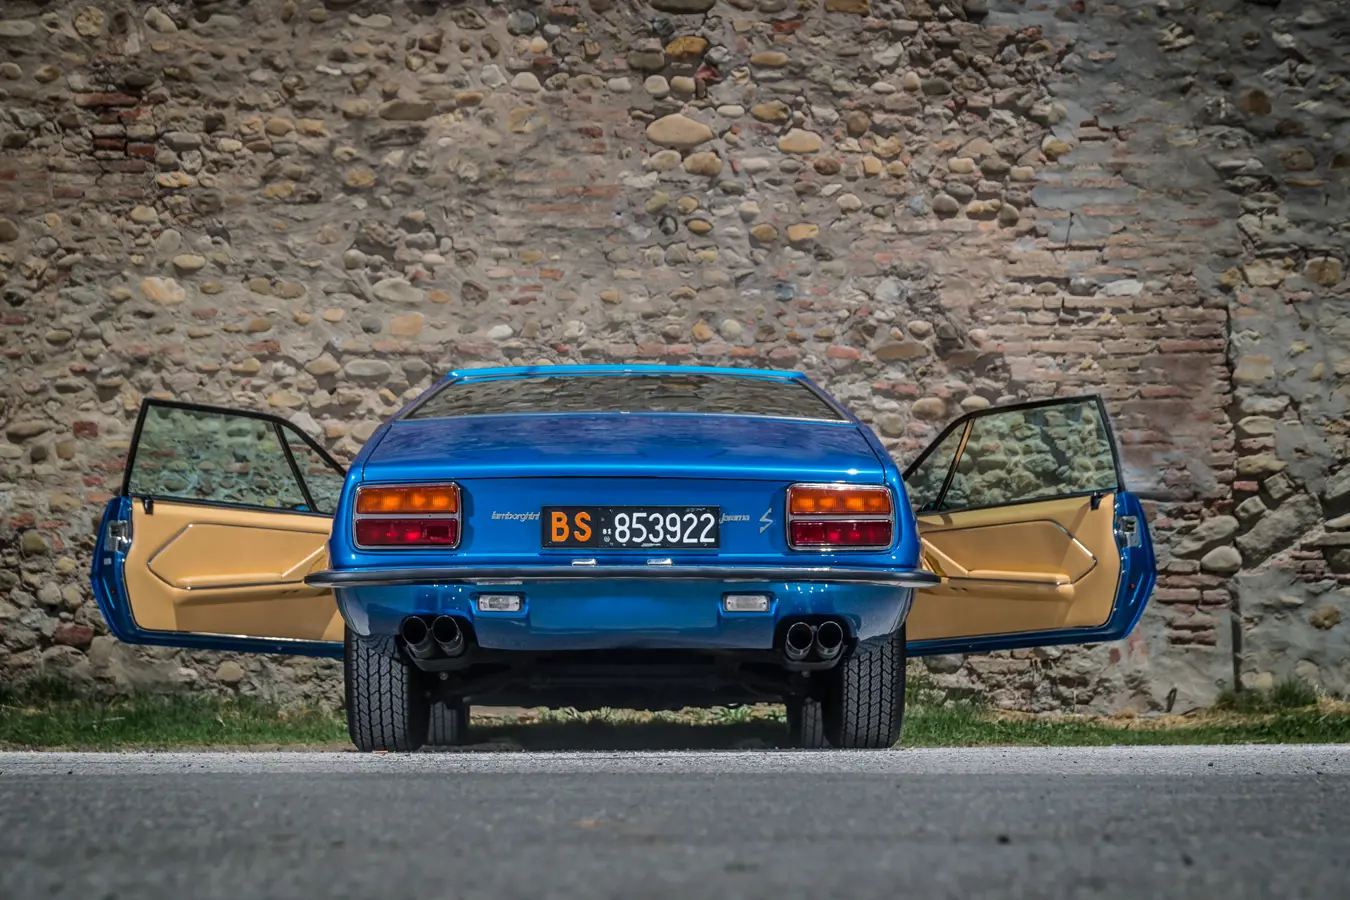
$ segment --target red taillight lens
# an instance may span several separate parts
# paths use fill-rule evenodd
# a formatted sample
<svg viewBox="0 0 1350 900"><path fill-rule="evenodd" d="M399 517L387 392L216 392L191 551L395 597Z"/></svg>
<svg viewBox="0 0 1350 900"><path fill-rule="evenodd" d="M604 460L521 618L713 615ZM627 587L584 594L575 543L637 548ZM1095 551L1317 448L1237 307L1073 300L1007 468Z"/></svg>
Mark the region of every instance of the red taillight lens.
<svg viewBox="0 0 1350 900"><path fill-rule="evenodd" d="M459 537L459 522L452 518L407 519L401 518L363 518L355 521L356 542L362 546L457 545Z"/></svg>
<svg viewBox="0 0 1350 900"><path fill-rule="evenodd" d="M829 521L795 520L790 523L790 533L791 545L796 547L888 547L892 541L893 523L889 520L833 520Z"/></svg>

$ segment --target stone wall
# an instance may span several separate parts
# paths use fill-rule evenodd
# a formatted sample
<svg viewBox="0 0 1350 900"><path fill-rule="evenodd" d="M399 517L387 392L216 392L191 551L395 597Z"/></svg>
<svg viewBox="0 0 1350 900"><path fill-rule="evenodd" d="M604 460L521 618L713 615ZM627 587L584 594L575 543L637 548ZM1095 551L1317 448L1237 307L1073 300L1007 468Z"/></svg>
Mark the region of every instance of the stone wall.
<svg viewBox="0 0 1350 900"><path fill-rule="evenodd" d="M953 415L993 403L1088 391L1106 396L1132 484L1147 496L1164 574L1140 629L1121 645L928 660L939 680L1024 709L1177 710L1205 704L1236 679L1257 686L1296 674L1335 694L1350 691L1350 466L1345 466L1349 342L1350 2L1137 0L593 0L574 6L474 0L274 0L162 3L9 0L0 15L0 679L62 676L110 689L191 683L309 699L338 693L332 663L127 648L105 634L84 577L100 508L117 482L138 403L149 395L280 411L347 459L386 415L448 368L542 361L654 361L799 368L820 380L874 426L904 463Z"/></svg>

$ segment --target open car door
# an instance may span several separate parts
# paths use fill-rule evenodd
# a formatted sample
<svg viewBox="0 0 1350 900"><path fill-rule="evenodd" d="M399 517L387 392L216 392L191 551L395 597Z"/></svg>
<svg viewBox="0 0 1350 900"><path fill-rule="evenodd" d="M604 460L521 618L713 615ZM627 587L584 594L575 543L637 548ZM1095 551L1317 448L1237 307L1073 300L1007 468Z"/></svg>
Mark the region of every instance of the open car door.
<svg viewBox="0 0 1350 900"><path fill-rule="evenodd" d="M129 643L341 657L343 626L331 590L308 587L303 580L308 573L327 568L327 542L345 471L317 443L283 419L270 415L147 399L141 408L119 494L108 503L100 526L92 570L93 589L103 615L115 636Z"/></svg>
<svg viewBox="0 0 1350 900"><path fill-rule="evenodd" d="M1100 642L1124 638L1135 626L1156 580L1156 562L1140 501L1124 488L1114 436L1101 398L1088 395L979 410L954 421L905 473L905 483L916 513L924 565L941 576L941 585L917 590L906 628L910 655L977 652L1058 644Z"/></svg>

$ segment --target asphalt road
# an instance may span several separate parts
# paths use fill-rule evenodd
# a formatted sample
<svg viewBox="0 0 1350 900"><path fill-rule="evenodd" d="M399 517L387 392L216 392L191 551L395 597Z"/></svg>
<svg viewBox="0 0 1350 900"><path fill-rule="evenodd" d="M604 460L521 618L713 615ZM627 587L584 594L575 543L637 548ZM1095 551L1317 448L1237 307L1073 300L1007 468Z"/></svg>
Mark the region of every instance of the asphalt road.
<svg viewBox="0 0 1350 900"><path fill-rule="evenodd" d="M1045 750L907 750L878 753L734 752L691 753L309 754L0 754L0 897L199 900L263 897L456 898L785 898L1178 897L1251 898L1344 897L1350 880L1350 746Z"/></svg>

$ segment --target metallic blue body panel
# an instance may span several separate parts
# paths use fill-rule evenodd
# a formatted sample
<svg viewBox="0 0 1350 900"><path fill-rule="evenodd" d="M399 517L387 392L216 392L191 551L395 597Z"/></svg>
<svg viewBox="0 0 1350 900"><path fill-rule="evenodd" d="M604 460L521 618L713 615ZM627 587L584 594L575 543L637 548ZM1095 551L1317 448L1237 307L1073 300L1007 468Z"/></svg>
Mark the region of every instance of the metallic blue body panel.
<svg viewBox="0 0 1350 900"><path fill-rule="evenodd" d="M1029 647L1109 642L1122 639L1129 635L1137 624L1156 582L1157 571L1153 545L1142 506L1137 496L1123 490L1116 495L1115 514L1118 521L1121 516L1135 516L1139 526L1140 546L1120 548L1121 574L1114 607L1108 620L1099 627L1018 633L945 641L915 641L908 644L909 655L915 656L967 653L980 653Z"/></svg>
<svg viewBox="0 0 1350 900"><path fill-rule="evenodd" d="M263 639L142 630L135 621L129 605L123 575L124 553L107 546L108 525L114 521L130 522L131 499L115 496L106 505L100 522L91 571L91 586L99 609L113 636L125 643L209 650L273 653L332 658L342 658L343 650L342 643Z"/></svg>

